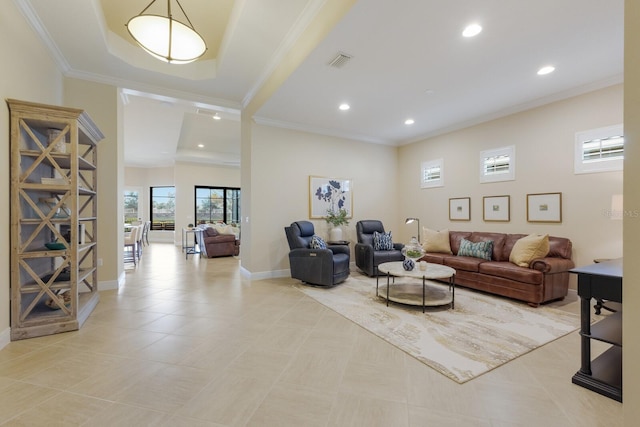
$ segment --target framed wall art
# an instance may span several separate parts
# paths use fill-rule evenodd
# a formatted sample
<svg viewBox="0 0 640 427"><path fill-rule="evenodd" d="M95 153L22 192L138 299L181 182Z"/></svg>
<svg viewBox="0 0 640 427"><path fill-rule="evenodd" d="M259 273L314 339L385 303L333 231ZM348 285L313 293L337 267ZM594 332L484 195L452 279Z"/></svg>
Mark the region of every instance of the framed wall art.
<svg viewBox="0 0 640 427"><path fill-rule="evenodd" d="M318 219L326 217L328 211L338 212L341 209L345 209L347 213L347 218L352 218L353 214L353 205L352 200L353 196L352 187L352 180L348 179L309 176L309 218L314 219Z"/></svg>
<svg viewBox="0 0 640 427"><path fill-rule="evenodd" d="M449 221L471 221L470 212L470 197L466 197L464 198L449 198Z"/></svg>
<svg viewBox="0 0 640 427"><path fill-rule="evenodd" d="M506 222L510 221L510 196L506 195L501 196L487 196L483 197L483 221Z"/></svg>
<svg viewBox="0 0 640 427"><path fill-rule="evenodd" d="M559 193L545 193L527 194L527 221L530 222L562 223L562 193L558 192Z"/></svg>

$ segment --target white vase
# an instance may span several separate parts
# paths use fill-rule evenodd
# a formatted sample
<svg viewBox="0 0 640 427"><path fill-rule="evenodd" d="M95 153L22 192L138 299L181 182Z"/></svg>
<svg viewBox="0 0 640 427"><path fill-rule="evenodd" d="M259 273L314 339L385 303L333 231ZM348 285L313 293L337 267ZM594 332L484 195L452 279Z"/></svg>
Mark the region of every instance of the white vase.
<svg viewBox="0 0 640 427"><path fill-rule="evenodd" d="M330 229L329 236L329 241L334 241L332 242L344 240L342 238L342 229L339 227L334 227Z"/></svg>

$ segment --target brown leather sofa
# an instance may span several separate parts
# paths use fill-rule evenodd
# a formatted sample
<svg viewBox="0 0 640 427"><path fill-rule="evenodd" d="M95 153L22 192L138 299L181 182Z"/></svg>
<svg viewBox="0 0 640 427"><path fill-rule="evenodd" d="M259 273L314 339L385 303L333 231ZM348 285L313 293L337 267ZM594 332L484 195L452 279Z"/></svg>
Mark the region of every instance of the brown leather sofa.
<svg viewBox="0 0 640 427"><path fill-rule="evenodd" d="M426 253L422 259L432 263L443 264L456 269L455 284L523 301L535 307L542 303L562 299L568 294L569 270L576 265L571 259L572 251L572 242L566 238L549 236L549 252L546 257L533 260L528 268L519 266L509 262L509 256L516 241L527 235L483 232L471 232L449 231L449 237L452 254L436 253ZM493 252L491 261L465 256L457 256L462 237L474 243L493 240Z"/></svg>
<svg viewBox="0 0 640 427"><path fill-rule="evenodd" d="M208 227L204 229L202 236L202 241L200 245L200 248L203 254L209 258L227 256L235 256L239 255L240 242L234 234L221 234L214 228Z"/></svg>

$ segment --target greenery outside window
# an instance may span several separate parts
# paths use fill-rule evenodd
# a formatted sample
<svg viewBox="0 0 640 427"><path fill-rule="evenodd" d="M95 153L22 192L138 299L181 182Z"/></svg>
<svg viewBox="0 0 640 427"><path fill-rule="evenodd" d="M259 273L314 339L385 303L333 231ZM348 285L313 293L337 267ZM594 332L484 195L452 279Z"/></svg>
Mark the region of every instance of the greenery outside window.
<svg viewBox="0 0 640 427"><path fill-rule="evenodd" d="M232 187L219 187L195 186L195 216L197 224L223 222L229 224L240 224L240 189Z"/></svg>
<svg viewBox="0 0 640 427"><path fill-rule="evenodd" d="M166 187L151 187L150 192L150 196L151 204L150 208L152 225L151 226L151 230L167 230L171 231L175 230L175 187L164 186Z"/></svg>
<svg viewBox="0 0 640 427"><path fill-rule="evenodd" d="M131 224L139 220L141 217L139 209L139 201L140 199L138 191L124 191L124 223Z"/></svg>

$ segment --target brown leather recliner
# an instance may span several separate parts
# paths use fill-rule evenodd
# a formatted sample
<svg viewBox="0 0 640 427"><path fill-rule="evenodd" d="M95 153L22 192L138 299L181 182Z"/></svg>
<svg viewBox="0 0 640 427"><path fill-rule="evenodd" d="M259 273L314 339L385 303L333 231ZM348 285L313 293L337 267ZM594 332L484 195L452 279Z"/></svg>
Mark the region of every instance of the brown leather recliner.
<svg viewBox="0 0 640 427"><path fill-rule="evenodd" d="M201 250L208 258L226 256L235 256L239 255L240 242L234 234L221 234L214 228L209 227L204 229L202 235Z"/></svg>

